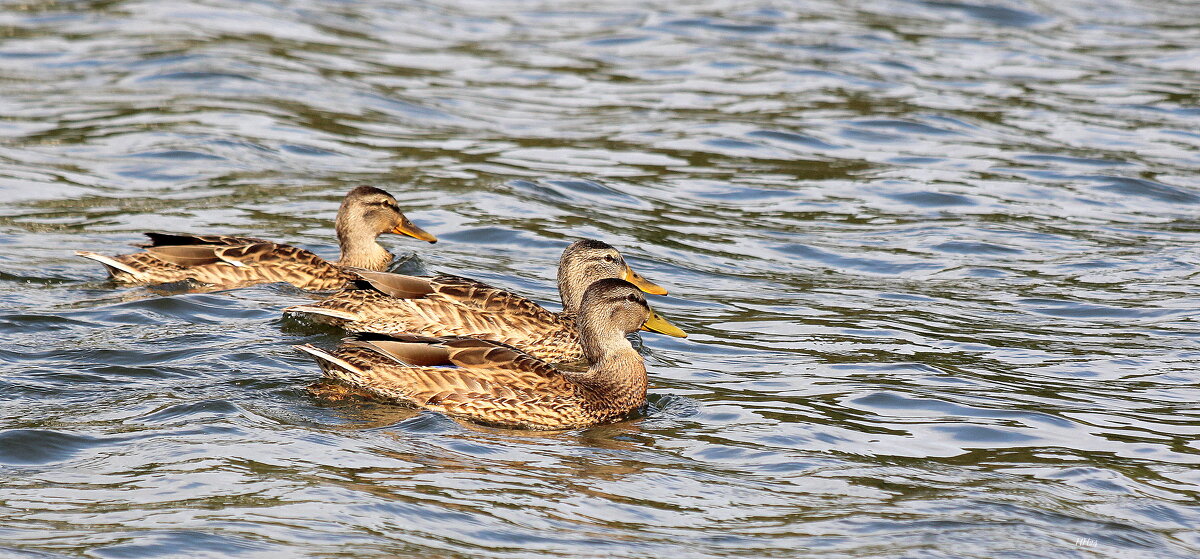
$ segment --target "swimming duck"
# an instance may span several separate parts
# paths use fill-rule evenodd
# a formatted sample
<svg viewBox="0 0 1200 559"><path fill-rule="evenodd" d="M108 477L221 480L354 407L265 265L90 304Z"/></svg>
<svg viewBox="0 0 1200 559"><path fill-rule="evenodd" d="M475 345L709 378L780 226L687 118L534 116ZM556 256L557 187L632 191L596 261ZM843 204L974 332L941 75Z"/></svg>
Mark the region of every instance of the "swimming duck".
<svg viewBox="0 0 1200 559"><path fill-rule="evenodd" d="M360 186L350 191L343 200L335 220L335 229L341 249L341 258L331 263L304 249L255 238L218 235L195 235L146 232L151 242L141 245L146 251L126 255L108 256L86 251L76 251L77 255L97 261L105 265L115 281L128 284L154 284L191 280L220 287L236 287L263 283L286 282L306 290L323 291L341 288L358 277L346 271L347 266L377 271L386 269L394 257L375 240L382 233L402 234L433 243L438 239L414 224L400 212L396 199L384 190L368 186Z"/></svg>
<svg viewBox="0 0 1200 559"><path fill-rule="evenodd" d="M341 327L349 331L389 334L419 334L429 336L466 336L496 341L516 347L537 358L553 362L578 361L584 357L576 322L576 315L586 288L599 279L621 278L652 294L666 294L667 290L651 282L632 270L615 248L598 240L579 240L565 248L559 262L558 283L563 310L555 313L524 297L471 279L450 275L428 278L353 269L361 280L351 287L314 304L289 307L283 312L307 315L312 320Z"/></svg>
<svg viewBox="0 0 1200 559"><path fill-rule="evenodd" d="M313 357L327 376L384 399L406 403L477 422L502 427L541 430L571 429L620 420L645 404L648 382L644 361L625 336L639 328L685 338L684 332L652 312L639 288L625 280L609 278L594 283L584 292L575 318L583 351L590 366L583 372L561 370L516 348L495 341L458 337L433 338L409 335L391 337L377 334L358 334L348 339L333 352L308 345L294 346Z"/></svg>

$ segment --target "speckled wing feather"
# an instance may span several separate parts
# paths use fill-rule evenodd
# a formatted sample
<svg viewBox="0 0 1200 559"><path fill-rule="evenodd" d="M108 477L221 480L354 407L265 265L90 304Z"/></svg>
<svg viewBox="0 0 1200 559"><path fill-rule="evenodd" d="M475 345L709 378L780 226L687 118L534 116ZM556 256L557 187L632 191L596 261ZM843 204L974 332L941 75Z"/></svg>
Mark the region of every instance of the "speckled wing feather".
<svg viewBox="0 0 1200 559"><path fill-rule="evenodd" d="M310 251L289 245L266 242L259 243L216 248L215 252L222 261L258 277L260 282L286 282L301 288L311 290L331 290L343 287L354 277L338 266L323 259Z"/></svg>
<svg viewBox="0 0 1200 559"><path fill-rule="evenodd" d="M573 317L549 311L525 297L470 279L444 274L433 278L410 278L425 281L431 291L418 297L404 298L391 296L382 291L378 281L372 281L371 275L363 274L366 280L355 289L344 290L318 303L289 308L288 312L307 313L317 321L334 324L353 332L370 332L388 334L416 333L431 336L467 336L496 341L517 347L536 357L554 362L576 361L583 358ZM419 290L419 285L408 285L405 290Z"/></svg>
<svg viewBox="0 0 1200 559"><path fill-rule="evenodd" d="M504 313L510 316L516 316L542 319L551 313L532 300L506 290L500 289L476 280L453 275L440 275L432 278L431 283L437 297L453 302L464 307L472 308L482 311Z"/></svg>
<svg viewBox="0 0 1200 559"><path fill-rule="evenodd" d="M564 429L610 419L618 414L607 412L599 419L588 410L586 388L570 382L563 374L544 362L515 349L484 340L459 338L427 341L410 341L350 340L331 353L311 346L298 346L302 350L314 356L328 376L362 388L381 397L404 401L423 407L485 423L536 429Z"/></svg>

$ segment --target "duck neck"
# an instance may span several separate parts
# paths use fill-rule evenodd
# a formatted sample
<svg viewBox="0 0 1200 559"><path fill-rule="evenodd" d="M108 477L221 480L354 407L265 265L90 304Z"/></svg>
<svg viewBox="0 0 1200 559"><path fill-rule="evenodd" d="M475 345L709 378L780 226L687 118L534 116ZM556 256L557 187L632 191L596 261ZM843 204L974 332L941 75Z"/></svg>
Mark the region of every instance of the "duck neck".
<svg viewBox="0 0 1200 559"><path fill-rule="evenodd" d="M359 225L352 225L339 214L339 218L335 226L341 250L341 254L338 264L342 266L358 267L378 271L386 270L392 260L393 255L377 242L377 233L368 230Z"/></svg>
<svg viewBox="0 0 1200 559"><path fill-rule="evenodd" d="M567 258L562 258L559 264L557 276L557 281L564 314L573 314L578 312L583 295L588 286L583 278L585 274L573 273L567 262Z"/></svg>
<svg viewBox="0 0 1200 559"><path fill-rule="evenodd" d="M645 399L648 383L645 366L643 360L620 330L589 319L591 314L585 312L579 317L580 339L583 352L589 364L588 370L581 381L600 393L625 403L639 404Z"/></svg>

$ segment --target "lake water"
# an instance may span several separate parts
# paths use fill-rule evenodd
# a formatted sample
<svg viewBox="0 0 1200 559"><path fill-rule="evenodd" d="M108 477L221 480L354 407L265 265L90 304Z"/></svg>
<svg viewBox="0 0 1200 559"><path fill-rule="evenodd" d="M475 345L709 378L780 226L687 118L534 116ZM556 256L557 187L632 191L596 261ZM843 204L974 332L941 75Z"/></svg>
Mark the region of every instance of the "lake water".
<svg viewBox="0 0 1200 559"><path fill-rule="evenodd" d="M1200 41L1200 6L1189 0L750 1L630 2L431 0L426 2L173 0L40 1L0 4L0 557L627 557L1192 558L1200 553ZM115 286L75 249L120 254L146 230L243 234L287 241L333 257L332 219L342 194L362 183L389 189L414 221L443 240L435 245L386 236L407 273L460 273L554 303L554 266L564 245L583 236L618 245L637 269L672 292L650 303L692 337L642 336L652 386L649 409L638 419L585 430L537 435L477 427L398 406L316 397L306 389L320 374L291 344L335 345L340 332L280 316L280 309L314 297L279 284L205 293Z"/></svg>

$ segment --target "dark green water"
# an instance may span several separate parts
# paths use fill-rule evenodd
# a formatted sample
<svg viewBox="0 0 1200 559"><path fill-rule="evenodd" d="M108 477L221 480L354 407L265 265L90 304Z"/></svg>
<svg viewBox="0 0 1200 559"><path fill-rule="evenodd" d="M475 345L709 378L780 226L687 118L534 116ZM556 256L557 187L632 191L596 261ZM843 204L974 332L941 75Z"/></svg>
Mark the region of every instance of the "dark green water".
<svg viewBox="0 0 1200 559"><path fill-rule="evenodd" d="M1189 558L1200 555L1200 325L1200 5L1190 1L750 2L649 2L113 0L3 3L0 13L0 557L189 557L1112 557ZM279 310L309 297L285 285L206 293L119 288L73 249L120 253L145 230L234 233L284 240L333 256L332 219L342 193L360 183L386 187L439 244L387 238L410 272L459 272L553 302L555 259L571 238L596 236L622 248L635 267L673 292L651 303L693 337L643 336L653 403L642 419L582 431L535 435L478 428L399 407L320 400L305 391L319 371L290 344L333 345L339 333L280 317Z"/></svg>

